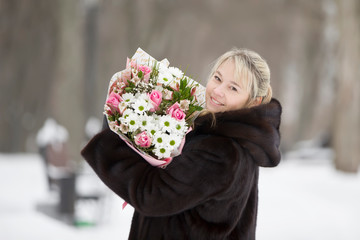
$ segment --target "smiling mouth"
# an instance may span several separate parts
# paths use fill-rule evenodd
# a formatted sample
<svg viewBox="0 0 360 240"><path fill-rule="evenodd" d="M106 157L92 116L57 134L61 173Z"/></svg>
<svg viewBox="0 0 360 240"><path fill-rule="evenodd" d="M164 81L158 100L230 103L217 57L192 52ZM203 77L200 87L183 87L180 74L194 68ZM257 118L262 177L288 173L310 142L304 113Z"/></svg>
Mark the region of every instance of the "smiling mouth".
<svg viewBox="0 0 360 240"><path fill-rule="evenodd" d="M214 104L219 106L223 106L225 105L215 99L211 97L210 98L212 103L214 103Z"/></svg>

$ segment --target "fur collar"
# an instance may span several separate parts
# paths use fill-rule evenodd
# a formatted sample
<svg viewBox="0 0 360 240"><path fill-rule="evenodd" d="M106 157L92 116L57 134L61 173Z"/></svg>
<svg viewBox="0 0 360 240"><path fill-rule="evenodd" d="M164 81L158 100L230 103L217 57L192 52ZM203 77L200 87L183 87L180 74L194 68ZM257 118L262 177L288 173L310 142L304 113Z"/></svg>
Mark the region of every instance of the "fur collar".
<svg viewBox="0 0 360 240"><path fill-rule="evenodd" d="M280 142L280 135L279 128L281 120L282 107L278 100L272 99L270 103L260 105L255 107L242 109L233 111L223 112L215 114L216 122L215 126L212 126L213 119L212 114L206 114L197 118L194 123L195 131L203 133L216 135L233 138L244 148L248 151L257 165L265 167L274 167L279 163L281 156L279 148Z"/></svg>

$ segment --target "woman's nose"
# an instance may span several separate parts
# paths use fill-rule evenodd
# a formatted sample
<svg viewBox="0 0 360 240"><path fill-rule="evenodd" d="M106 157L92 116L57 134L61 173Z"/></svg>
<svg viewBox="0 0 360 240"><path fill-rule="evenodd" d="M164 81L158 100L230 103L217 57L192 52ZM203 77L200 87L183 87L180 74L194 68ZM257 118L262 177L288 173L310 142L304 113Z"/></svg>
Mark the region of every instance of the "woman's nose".
<svg viewBox="0 0 360 240"><path fill-rule="evenodd" d="M218 96L223 97L224 95L224 93L222 85L218 85L218 86L214 88L213 92Z"/></svg>

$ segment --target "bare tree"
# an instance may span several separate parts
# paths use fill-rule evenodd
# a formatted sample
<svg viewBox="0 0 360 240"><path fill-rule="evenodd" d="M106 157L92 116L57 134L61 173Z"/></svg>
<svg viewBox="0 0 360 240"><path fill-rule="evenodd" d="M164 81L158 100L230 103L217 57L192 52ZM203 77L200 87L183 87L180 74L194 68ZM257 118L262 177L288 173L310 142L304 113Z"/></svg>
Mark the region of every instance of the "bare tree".
<svg viewBox="0 0 360 240"><path fill-rule="evenodd" d="M59 33L57 58L57 62L55 72L55 79L50 91L50 105L49 116L53 117L59 124L64 126L69 132L68 150L70 159L75 162L80 159L80 155L81 145L84 139L85 119L85 106L88 102L84 102L84 94L85 90L84 77L84 61L85 57L84 52L84 44L83 37L84 31L85 7L86 1L58 0L57 22L59 25Z"/></svg>
<svg viewBox="0 0 360 240"><path fill-rule="evenodd" d="M16 152L36 149L34 142L36 132L40 127L44 121L48 110L49 89L53 81L56 62L58 31L58 25L56 21L57 9L57 5L55 1L39 0L33 1L19 0L15 1L11 0L0 0L0 105L0 152Z"/></svg>
<svg viewBox="0 0 360 240"><path fill-rule="evenodd" d="M339 12L339 28L341 33L339 49L339 68L337 82L337 92L334 116L333 143L336 155L335 164L338 169L349 172L357 172L360 164L360 80L360 69L359 65L360 61L360 2L356 0L338 0Z"/></svg>

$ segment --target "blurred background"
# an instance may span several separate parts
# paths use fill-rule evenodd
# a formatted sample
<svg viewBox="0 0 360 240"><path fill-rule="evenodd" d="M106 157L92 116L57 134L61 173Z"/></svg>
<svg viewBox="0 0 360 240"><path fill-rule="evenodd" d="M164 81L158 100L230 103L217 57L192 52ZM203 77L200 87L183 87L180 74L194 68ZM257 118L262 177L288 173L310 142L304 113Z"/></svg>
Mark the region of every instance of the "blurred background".
<svg viewBox="0 0 360 240"><path fill-rule="evenodd" d="M360 162L360 0L196 0L14 0L0 0L0 154L0 170L2 162L10 168L10 159L16 154L22 153L21 158L14 167L24 166L35 157L68 169L69 165L75 175L84 168L79 152L92 135L98 131L109 81L113 74L125 68L126 57L131 57L139 46L159 61L166 57L172 65L185 70L188 75L205 85L211 65L216 58L233 47L249 48L257 52L267 60L272 74L271 79L275 98L279 99L283 106L281 151L282 149L284 162L296 159L302 164L309 164L310 159L326 158L326 163L332 173L349 176L357 181ZM39 132L45 125L60 126L62 130L53 135L62 145L61 153L51 158L45 148L51 140L39 141ZM360 186L350 191L359 195ZM24 154L31 156L29 161L24 160ZM64 163L56 158L67 159ZM360 215L359 207L355 212ZM12 187L10 183L4 187Z"/></svg>

